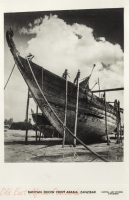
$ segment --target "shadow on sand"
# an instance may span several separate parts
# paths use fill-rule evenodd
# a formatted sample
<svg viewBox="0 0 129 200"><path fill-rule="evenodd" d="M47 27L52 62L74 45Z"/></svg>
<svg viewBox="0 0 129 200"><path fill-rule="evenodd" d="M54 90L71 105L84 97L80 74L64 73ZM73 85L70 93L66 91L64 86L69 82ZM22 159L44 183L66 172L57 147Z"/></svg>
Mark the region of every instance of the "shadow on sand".
<svg viewBox="0 0 129 200"><path fill-rule="evenodd" d="M56 141L58 140L51 141L47 140L45 141L28 141L27 144L24 142L26 141L13 141L9 142L11 141L7 142L4 142L4 145L19 145L17 144L25 145L45 145L46 147L49 146L61 145L62 143L62 141Z"/></svg>

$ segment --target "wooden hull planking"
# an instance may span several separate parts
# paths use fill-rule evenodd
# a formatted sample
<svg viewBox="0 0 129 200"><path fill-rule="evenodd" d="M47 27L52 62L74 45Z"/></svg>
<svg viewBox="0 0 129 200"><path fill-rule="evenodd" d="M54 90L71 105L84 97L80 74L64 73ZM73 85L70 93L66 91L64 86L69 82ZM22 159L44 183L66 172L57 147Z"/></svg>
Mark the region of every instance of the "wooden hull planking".
<svg viewBox="0 0 129 200"><path fill-rule="evenodd" d="M105 135L105 120L104 101L91 93L92 92L84 92L80 87L79 100L78 118L77 127L77 137L86 143L90 139L97 138L101 137ZM35 77L46 98L59 118L60 118L63 123L64 117L65 95L65 79L62 78L31 62L30 61L30 65L33 71ZM41 110L48 120L57 131L63 136L63 127L56 118L56 117L50 114L51 112L43 96L38 87L30 70L27 60L19 56L17 60L18 65L23 76ZM75 116L76 94L77 89L75 85L69 82L68 83L68 100L67 121L66 125L73 133L74 131ZM111 133L116 127L116 112L113 107L109 104L107 104L107 121L108 133ZM66 130L66 140L70 140L70 142L73 142L73 138Z"/></svg>

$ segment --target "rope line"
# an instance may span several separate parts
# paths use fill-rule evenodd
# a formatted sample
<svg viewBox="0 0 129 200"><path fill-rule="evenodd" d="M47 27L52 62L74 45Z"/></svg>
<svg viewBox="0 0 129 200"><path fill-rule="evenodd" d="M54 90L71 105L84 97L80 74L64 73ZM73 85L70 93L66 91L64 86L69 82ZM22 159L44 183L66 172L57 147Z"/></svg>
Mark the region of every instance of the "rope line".
<svg viewBox="0 0 129 200"><path fill-rule="evenodd" d="M28 65L30 69L34 79L43 97L49 107L52 111L55 116L62 125L63 127L64 125L64 124L55 112L46 98L37 81L34 74L29 61L26 57L28 64ZM108 160L102 157L98 154L92 150L79 139L78 137L74 136L74 135L66 126L66 129L72 136L74 138L87 149L92 153L102 160L106 162L108 162Z"/></svg>
<svg viewBox="0 0 129 200"><path fill-rule="evenodd" d="M4 87L4 91L8 83L13 71L15 67L16 63L15 63L10 74L8 79Z"/></svg>

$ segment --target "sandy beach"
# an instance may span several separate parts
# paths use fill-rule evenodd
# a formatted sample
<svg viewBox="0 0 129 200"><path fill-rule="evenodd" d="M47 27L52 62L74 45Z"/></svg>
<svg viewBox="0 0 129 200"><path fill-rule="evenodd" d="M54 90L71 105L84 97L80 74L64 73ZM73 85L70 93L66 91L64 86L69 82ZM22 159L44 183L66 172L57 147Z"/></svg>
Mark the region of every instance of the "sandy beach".
<svg viewBox="0 0 129 200"><path fill-rule="evenodd" d="M6 130L4 134L4 161L7 163L23 163L30 162L28 163L57 162L104 162L99 158L98 158L92 153L88 150L87 150L81 145L77 145L76 149L72 145L66 144L64 148L62 148L62 139L60 138L43 138L39 141L36 142L35 133L36 132L32 131L32 130L28 132L28 143L29 144L25 145L25 131L17 130ZM91 149L106 159L111 162L123 162L123 144L116 144L116 140L113 138L111 141L110 146L105 143L100 143L96 144L88 145Z"/></svg>

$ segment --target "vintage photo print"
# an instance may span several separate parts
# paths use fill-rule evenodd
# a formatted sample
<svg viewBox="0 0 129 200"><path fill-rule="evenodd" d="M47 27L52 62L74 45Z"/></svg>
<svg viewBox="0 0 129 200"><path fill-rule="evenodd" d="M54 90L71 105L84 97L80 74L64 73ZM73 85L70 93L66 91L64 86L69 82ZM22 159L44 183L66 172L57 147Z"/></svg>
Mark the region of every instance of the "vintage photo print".
<svg viewBox="0 0 129 200"><path fill-rule="evenodd" d="M0 196L3 199L19 199L24 198L28 200L35 199L74 199L72 198L94 200L97 198L102 199L115 200L128 199L129 174L128 167L128 143L129 139L128 132L128 101L129 97L128 86L128 77L129 27L128 23L129 19L129 5L127 1L109 1L93 0L92 2L87 0L75 0L65 1L56 0L20 1L12 0L11 2L5 0L0 7L1 23L1 31L0 36L1 46L1 53L0 116L0 128L1 126L0 147Z"/></svg>
<svg viewBox="0 0 129 200"><path fill-rule="evenodd" d="M5 53L5 86L4 90L5 94L5 117L4 121L5 131L5 162L96 162L104 161L123 162L123 156L124 135L123 106L123 97L124 83L123 79L124 63L124 8L112 8L110 9L95 9L73 10L48 11L32 12L4 13Z"/></svg>

